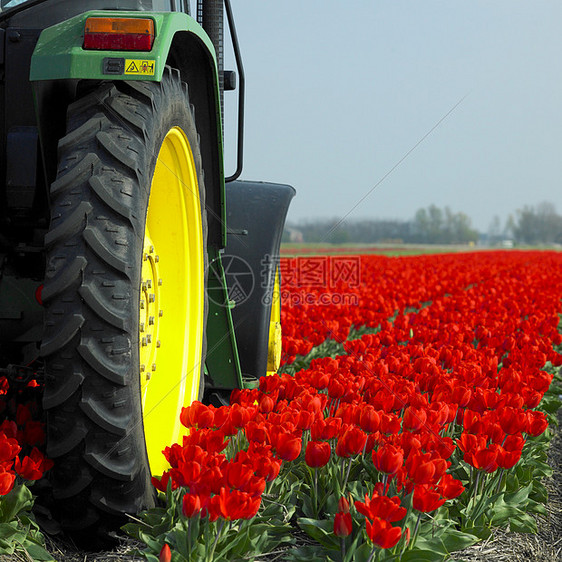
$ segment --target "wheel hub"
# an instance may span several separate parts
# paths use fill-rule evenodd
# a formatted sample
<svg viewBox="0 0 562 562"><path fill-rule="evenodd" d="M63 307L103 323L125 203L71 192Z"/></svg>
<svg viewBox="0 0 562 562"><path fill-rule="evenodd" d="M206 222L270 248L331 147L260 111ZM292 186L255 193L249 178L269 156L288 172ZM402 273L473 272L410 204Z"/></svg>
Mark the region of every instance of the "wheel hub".
<svg viewBox="0 0 562 562"><path fill-rule="evenodd" d="M156 252L149 233L146 232L144 241L140 298L140 323L139 327L141 384L144 388L157 368L157 351L161 344L159 337L160 320L163 315L160 293L163 281L159 273L159 256Z"/></svg>

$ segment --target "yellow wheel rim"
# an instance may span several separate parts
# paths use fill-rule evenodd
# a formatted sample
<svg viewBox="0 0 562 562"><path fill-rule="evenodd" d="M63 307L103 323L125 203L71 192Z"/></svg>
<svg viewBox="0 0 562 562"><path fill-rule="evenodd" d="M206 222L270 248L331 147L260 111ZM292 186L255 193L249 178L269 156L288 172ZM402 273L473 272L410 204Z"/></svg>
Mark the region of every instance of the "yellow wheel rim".
<svg viewBox="0 0 562 562"><path fill-rule="evenodd" d="M144 428L148 457L152 474L160 475L168 466L162 452L165 447L179 441L184 429L179 420L182 408L198 398L201 368L204 322L204 254L201 212L196 168L188 140L181 128L173 127L166 136L159 153L151 186L144 237L140 305L140 374Z"/></svg>
<svg viewBox="0 0 562 562"><path fill-rule="evenodd" d="M279 368L281 359L282 341L282 333L280 319L281 302L280 301L280 278L279 271L277 268L272 297L270 320L268 350L268 362L266 375L271 375L276 374Z"/></svg>

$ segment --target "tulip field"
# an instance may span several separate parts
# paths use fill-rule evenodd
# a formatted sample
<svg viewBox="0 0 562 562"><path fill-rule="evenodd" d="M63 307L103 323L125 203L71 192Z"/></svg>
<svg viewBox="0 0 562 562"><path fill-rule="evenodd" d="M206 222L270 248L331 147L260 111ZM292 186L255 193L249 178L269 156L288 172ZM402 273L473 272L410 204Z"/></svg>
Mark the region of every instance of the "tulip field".
<svg viewBox="0 0 562 562"><path fill-rule="evenodd" d="M246 389L233 391L228 406L215 407L196 402L182 411L181 420L190 434L163 452L171 468L152 480L166 502L127 524L123 530L146 545L141 554L148 560L201 561L266 560L307 561L435 561L455 558L454 553L489 537L495 528L508 526L511 532L536 532L536 515L544 514L547 495L543 480L552 473L545 459L560 402L562 252L512 250L394 257L378 255L326 255L281 258L282 289L283 364L278 374L262 378ZM0 431L0 531L9 526L21 533L22 524L15 525L16 506L4 500L17 492L20 502L32 502L22 482L36 480L51 464L39 451L44 438L32 403L16 406L5 384L4 419ZM30 516L25 517L27 548L41 549L41 537ZM0 536L0 553L10 541Z"/></svg>
<svg viewBox="0 0 562 562"><path fill-rule="evenodd" d="M543 513L547 493L540 479L551 474L545 460L550 434L548 426L559 406L558 370L561 363L559 321L562 291L562 253L512 251L419 256L394 258L375 255L285 258L281 262L285 363L279 375L261 378L256 388L232 392L231 405L217 408L196 403L183 411L182 421L191 431L182 444L174 444L164 452L172 468L153 482L167 497L167 507L144 514L141 523L129 524L127 530L145 542L152 555L164 560L235 560L242 559L319 560L443 560L452 553L488 537L493 527L509 525L511 531L535 532L534 514Z"/></svg>

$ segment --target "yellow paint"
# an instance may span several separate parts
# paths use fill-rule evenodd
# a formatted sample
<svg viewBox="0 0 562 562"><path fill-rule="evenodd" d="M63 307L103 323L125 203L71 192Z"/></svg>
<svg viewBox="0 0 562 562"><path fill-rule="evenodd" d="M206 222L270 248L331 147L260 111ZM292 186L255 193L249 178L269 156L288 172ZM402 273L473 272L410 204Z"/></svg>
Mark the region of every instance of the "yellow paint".
<svg viewBox="0 0 562 562"><path fill-rule="evenodd" d="M151 76L155 74L155 60L150 60L125 59L125 66L124 75L149 75Z"/></svg>
<svg viewBox="0 0 562 562"><path fill-rule="evenodd" d="M280 299L280 278L279 269L277 269L275 279L271 307L268 346L268 358L267 371L266 375L271 375L276 374L280 366L282 345L282 333L280 319L281 304Z"/></svg>
<svg viewBox="0 0 562 562"><path fill-rule="evenodd" d="M163 448L179 441L187 431L180 423L180 410L198 398L201 368L204 318L204 252L201 213L197 172L188 140L181 128L173 127L168 133L159 152L151 187L145 230L140 305L140 373L144 429L149 460L152 474L159 475L169 467L162 453Z"/></svg>

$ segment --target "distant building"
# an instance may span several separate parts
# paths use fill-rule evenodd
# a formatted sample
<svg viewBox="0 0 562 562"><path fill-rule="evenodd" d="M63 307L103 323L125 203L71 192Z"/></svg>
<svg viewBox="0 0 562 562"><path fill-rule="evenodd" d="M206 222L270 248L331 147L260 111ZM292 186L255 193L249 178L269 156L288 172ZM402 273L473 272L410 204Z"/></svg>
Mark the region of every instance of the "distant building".
<svg viewBox="0 0 562 562"><path fill-rule="evenodd" d="M285 230L288 234L289 242L296 243L303 243L304 239L302 231L299 230L294 228L285 228Z"/></svg>

